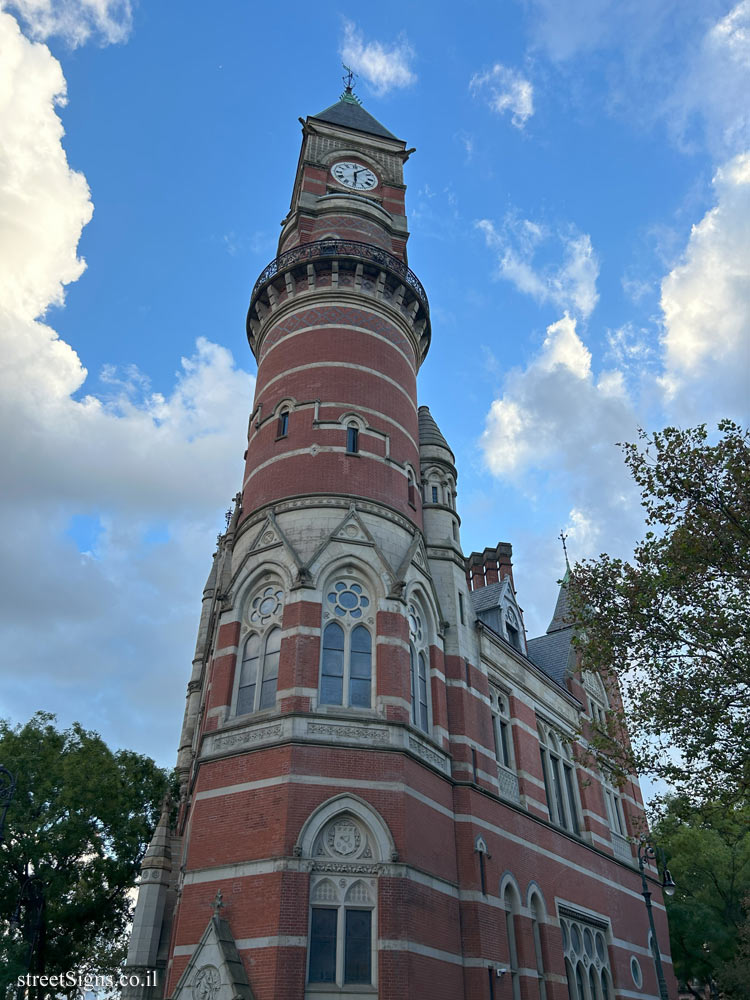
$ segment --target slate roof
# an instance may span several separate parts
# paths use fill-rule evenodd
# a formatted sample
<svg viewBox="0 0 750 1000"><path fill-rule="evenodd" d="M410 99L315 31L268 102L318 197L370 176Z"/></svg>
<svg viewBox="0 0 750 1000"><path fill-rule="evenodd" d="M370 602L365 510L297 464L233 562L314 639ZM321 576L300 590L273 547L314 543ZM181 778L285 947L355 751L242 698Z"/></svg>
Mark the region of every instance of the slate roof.
<svg viewBox="0 0 750 1000"><path fill-rule="evenodd" d="M560 629L570 627L571 623L571 612L568 591L568 585L570 576L570 572L567 568L561 585L552 619L546 633L550 633Z"/></svg>
<svg viewBox="0 0 750 1000"><path fill-rule="evenodd" d="M418 410L419 444L433 446L441 447L448 451L455 462L455 457L453 453L431 414L429 408L425 405L421 405Z"/></svg>
<svg viewBox="0 0 750 1000"><path fill-rule="evenodd" d="M503 581L480 587L470 593L470 599L473 609L478 613L482 611L498 607L500 603L501 596L503 588Z"/></svg>
<svg viewBox="0 0 750 1000"><path fill-rule="evenodd" d="M373 135L379 136L398 141L397 137L390 132L359 104L356 99L345 94L339 101L317 114L310 117L323 121Z"/></svg>
<svg viewBox="0 0 750 1000"><path fill-rule="evenodd" d="M528 657L548 676L562 687L567 687L565 682L571 658L574 654L572 643L574 629L571 625L548 633L539 637L527 640Z"/></svg>

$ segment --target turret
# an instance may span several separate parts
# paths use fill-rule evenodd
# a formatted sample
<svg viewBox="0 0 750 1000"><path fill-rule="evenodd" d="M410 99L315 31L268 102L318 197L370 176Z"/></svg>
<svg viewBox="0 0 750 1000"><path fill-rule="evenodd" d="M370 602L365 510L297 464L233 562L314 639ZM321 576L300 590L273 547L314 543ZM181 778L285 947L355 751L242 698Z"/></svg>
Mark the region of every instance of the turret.
<svg viewBox="0 0 750 1000"><path fill-rule="evenodd" d="M168 795L164 802L160 818L141 865L141 875L125 971L129 984L122 990L122 1000L151 1000L162 995L164 984L163 975L166 963L160 956L160 945L165 944L168 934L169 920L165 920L165 909L170 892L172 879L172 860L170 823L171 801Z"/></svg>

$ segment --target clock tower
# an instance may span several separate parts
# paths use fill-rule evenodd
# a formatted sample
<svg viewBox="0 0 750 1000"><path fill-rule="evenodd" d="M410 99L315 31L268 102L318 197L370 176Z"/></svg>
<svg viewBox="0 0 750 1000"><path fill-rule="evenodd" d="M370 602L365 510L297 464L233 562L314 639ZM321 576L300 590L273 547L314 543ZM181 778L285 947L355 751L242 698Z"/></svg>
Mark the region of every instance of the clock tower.
<svg viewBox="0 0 750 1000"><path fill-rule="evenodd" d="M617 835L607 825L604 793L590 777L580 783L565 740L578 733L587 695L567 667L575 661L569 624L557 614L548 634L527 644L506 542L466 558L460 548L455 457L427 407L417 405L417 375L431 343L429 304L421 282L408 266L404 168L412 151L367 112L348 86L338 103L303 121L300 160L275 256L253 284L246 327L259 372L249 421L242 483L205 587L177 763L181 794L175 822L166 808L144 862L128 960L127 1000L307 1000L533 998L563 1000L578 975L595 997L614 998L614 975L626 968L639 882L627 836L638 823L609 788ZM576 939L593 948L577 967ZM638 813L641 796L634 781L628 799ZM603 705L608 696L601 684L592 691Z"/></svg>

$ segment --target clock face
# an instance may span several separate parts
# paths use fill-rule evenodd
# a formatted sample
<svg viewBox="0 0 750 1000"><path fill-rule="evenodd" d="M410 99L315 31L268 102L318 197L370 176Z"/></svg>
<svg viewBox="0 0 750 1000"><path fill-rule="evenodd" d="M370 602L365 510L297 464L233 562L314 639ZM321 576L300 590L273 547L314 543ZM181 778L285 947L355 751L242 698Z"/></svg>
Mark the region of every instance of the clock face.
<svg viewBox="0 0 750 1000"><path fill-rule="evenodd" d="M367 191L371 190L377 186L377 177L370 169L359 163L352 161L343 161L335 164L331 171L333 178L341 184L354 190Z"/></svg>

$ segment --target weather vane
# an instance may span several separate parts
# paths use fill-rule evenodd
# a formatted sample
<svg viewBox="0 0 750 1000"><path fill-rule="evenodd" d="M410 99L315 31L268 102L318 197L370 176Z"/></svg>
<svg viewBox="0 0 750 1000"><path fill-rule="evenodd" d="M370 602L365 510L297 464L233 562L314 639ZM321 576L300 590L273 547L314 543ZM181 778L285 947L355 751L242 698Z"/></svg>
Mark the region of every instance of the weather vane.
<svg viewBox="0 0 750 1000"><path fill-rule="evenodd" d="M564 532L562 528L558 537L561 539L563 548L567 570L570 571L570 568L566 544L566 540L568 536Z"/></svg>
<svg viewBox="0 0 750 1000"><path fill-rule="evenodd" d="M362 104L360 100L353 92L353 88L356 75L350 67L342 63L343 68L346 70L346 73L342 78L345 85L345 90L340 99L350 103Z"/></svg>
<svg viewBox="0 0 750 1000"><path fill-rule="evenodd" d="M346 72L346 75L342 77L347 93L352 93L353 87L353 83L356 77L356 75L350 67L344 64L342 65Z"/></svg>

